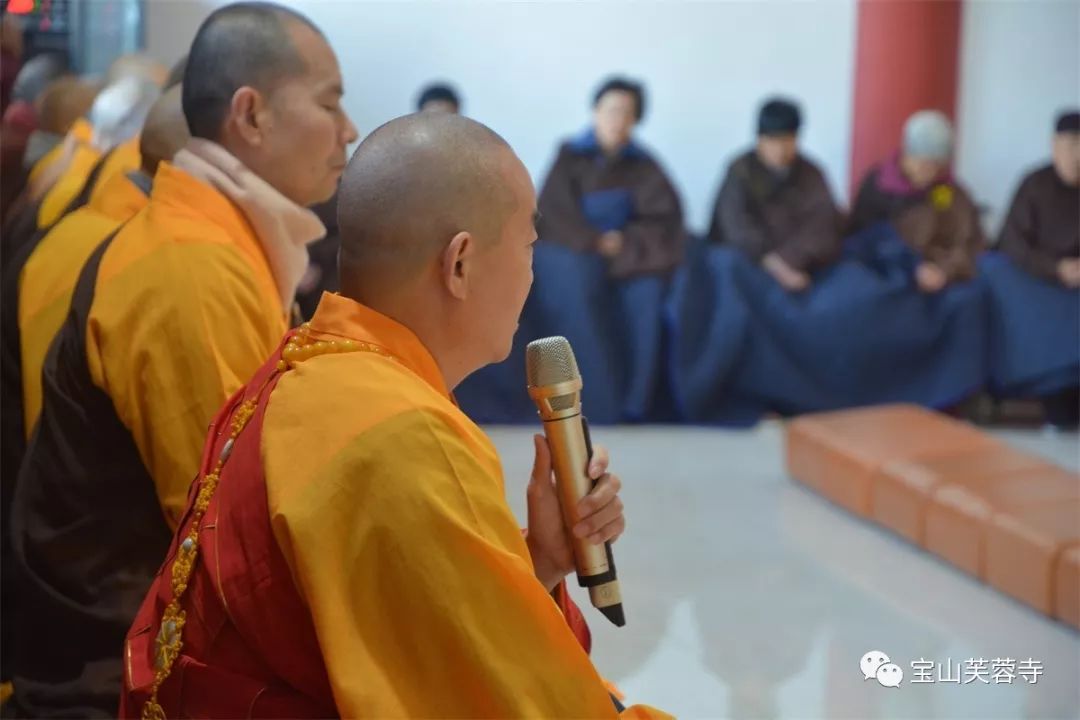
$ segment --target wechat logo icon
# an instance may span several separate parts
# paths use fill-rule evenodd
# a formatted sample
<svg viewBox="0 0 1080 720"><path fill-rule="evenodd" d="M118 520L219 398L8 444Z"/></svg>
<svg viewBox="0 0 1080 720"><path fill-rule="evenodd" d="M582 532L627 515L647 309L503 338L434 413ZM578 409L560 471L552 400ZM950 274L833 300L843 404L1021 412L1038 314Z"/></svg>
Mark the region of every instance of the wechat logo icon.
<svg viewBox="0 0 1080 720"><path fill-rule="evenodd" d="M903 680L903 670L897 665L891 662L889 657L882 651L873 650L864 654L860 661L860 667L864 680L876 679L883 687L898 688Z"/></svg>

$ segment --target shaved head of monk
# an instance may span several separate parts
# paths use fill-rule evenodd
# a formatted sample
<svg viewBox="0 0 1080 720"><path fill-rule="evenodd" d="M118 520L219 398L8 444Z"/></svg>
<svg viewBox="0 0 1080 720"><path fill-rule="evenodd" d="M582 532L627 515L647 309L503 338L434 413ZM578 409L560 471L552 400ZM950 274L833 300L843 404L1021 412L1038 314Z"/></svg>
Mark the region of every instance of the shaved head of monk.
<svg viewBox="0 0 1080 720"><path fill-rule="evenodd" d="M330 199L346 163L346 147L358 134L341 106L343 86L337 59L320 30L299 13L271 3L245 2L222 7L211 14L198 31L189 52L183 83L183 107L192 135L219 143L262 178L294 202L306 206Z"/></svg>
<svg viewBox="0 0 1080 720"><path fill-rule="evenodd" d="M338 216L341 245L341 287L344 294L404 324L416 333L438 362L451 387L482 366L504 359L509 353L522 309L532 283L532 254L535 241L536 197L529 173L507 143L492 130L473 120L453 114L420 113L392 120L367 136L353 155L339 188Z"/></svg>
<svg viewBox="0 0 1080 720"><path fill-rule="evenodd" d="M39 130L60 135L66 134L76 120L88 114L102 86L91 81L68 75L52 81L45 89L38 99Z"/></svg>
<svg viewBox="0 0 1080 720"><path fill-rule="evenodd" d="M155 173L161 161L171 161L177 152L186 145L190 137L181 102L181 87L177 85L166 91L152 106L145 121L140 137L140 153L142 161L141 170L152 177Z"/></svg>

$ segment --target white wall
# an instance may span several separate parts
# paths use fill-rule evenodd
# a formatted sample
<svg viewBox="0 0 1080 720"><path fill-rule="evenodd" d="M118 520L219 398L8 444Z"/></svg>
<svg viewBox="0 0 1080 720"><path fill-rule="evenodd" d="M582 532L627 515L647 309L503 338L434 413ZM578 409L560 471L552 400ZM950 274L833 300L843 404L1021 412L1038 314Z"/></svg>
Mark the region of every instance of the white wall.
<svg viewBox="0 0 1080 720"><path fill-rule="evenodd" d="M1080 3L1075 0L969 0L964 6L958 110L958 175L972 190L978 202L989 205L988 229L996 235L1020 177L1031 167L1047 161L1054 119L1061 108L1080 105Z"/></svg>
<svg viewBox="0 0 1080 720"><path fill-rule="evenodd" d="M765 94L782 91L801 99L806 117L804 148L821 162L836 191L847 186L855 27L854 0L833 0L809 3L759 1L702 3L556 2L352 2L329 0L299 0L293 4L323 28L339 56L346 84L346 106L363 132L412 109L417 89L434 78L450 79L463 93L466 113L496 129L515 147L538 183L542 181L559 139L585 126L593 90L603 77L618 70L646 81L650 107L639 137L655 150L682 193L689 227L704 230L724 162L752 140L757 105ZM198 23L219 0L149 0L147 24L148 51L170 62L184 53Z"/></svg>

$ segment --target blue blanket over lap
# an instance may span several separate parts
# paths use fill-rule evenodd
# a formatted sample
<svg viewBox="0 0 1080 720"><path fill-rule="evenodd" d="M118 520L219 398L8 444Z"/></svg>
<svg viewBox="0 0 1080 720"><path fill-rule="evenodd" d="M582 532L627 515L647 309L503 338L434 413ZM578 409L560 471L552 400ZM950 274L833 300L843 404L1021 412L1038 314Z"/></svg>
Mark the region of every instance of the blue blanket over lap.
<svg viewBox="0 0 1080 720"><path fill-rule="evenodd" d="M912 277L918 259L888 225L882 224L847 240L843 259L817 276L808 292L791 295L746 256L726 248L694 246L671 284L654 276L614 282L607 274L604 259L549 243L537 245L534 283L509 360L478 372L457 390L459 402L478 422L535 423L535 409L524 388L524 348L529 340L552 334L565 335L572 343L584 381L583 400L586 413L595 424L655 419L655 403L669 393L680 420L738 426L753 424L769 411L792 414L890 402L910 402L944 409L984 386L1001 395L1029 396L1048 394L1075 385L1080 377L1080 293L1033 278L996 252L980 258L978 278L931 296L917 291ZM617 208L621 202L614 193L592 201Z"/></svg>
<svg viewBox="0 0 1080 720"><path fill-rule="evenodd" d="M534 285L526 304L511 354L505 362L482 369L461 384L455 394L460 405L475 421L491 423L523 423L536 421L536 411L525 389L524 347L530 340L550 335L564 335L571 343L584 383L582 397L584 412L594 425L646 419L660 379L662 317L665 292L665 279L652 276L619 281L609 278L603 258L590 254L583 254L549 243L538 243L534 259Z"/></svg>
<svg viewBox="0 0 1080 720"><path fill-rule="evenodd" d="M985 287L979 282L957 284L936 295L922 294L915 288L912 275L917 259L890 226L882 224L849 239L842 261L815 277L811 289L798 295L785 292L767 273L740 253L724 248L698 248L676 277L666 311L671 333L670 380L675 403L684 420L748 426L770 410L788 414L898 401L945 408L983 385L987 375L987 307Z"/></svg>
<svg viewBox="0 0 1080 720"><path fill-rule="evenodd" d="M1018 267L1002 253L986 253L979 261L980 276L988 287L990 307L990 388L998 395L1027 397L1046 395L1077 385L1080 380L1080 292L1047 282L1029 274Z"/></svg>

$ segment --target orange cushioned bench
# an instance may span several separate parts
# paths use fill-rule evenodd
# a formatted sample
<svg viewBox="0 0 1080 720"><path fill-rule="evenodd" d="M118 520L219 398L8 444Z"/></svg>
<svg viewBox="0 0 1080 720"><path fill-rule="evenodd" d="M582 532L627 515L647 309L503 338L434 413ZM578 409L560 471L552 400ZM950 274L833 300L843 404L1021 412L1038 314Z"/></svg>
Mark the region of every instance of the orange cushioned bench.
<svg viewBox="0 0 1080 720"><path fill-rule="evenodd" d="M1031 607L1080 628L1080 476L1032 455L1015 449L966 424L916 406L894 405L804 416L787 425L787 467L792 477L845 509L882 526Z"/></svg>

